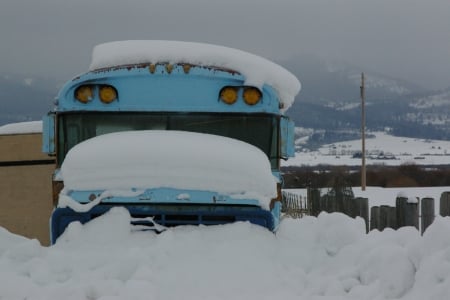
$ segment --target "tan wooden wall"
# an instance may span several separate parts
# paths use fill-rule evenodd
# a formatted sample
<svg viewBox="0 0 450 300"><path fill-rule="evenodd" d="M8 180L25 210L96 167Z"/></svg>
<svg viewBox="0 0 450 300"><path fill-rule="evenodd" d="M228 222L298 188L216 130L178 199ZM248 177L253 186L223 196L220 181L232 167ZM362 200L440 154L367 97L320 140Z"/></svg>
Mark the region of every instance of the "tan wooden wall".
<svg viewBox="0 0 450 300"><path fill-rule="evenodd" d="M18 134L14 135L0 135L0 226L13 233L25 236L29 238L36 238L44 245L49 245L49 220L52 209L51 177L54 169L54 164L49 163L49 157L41 152L41 134Z"/></svg>

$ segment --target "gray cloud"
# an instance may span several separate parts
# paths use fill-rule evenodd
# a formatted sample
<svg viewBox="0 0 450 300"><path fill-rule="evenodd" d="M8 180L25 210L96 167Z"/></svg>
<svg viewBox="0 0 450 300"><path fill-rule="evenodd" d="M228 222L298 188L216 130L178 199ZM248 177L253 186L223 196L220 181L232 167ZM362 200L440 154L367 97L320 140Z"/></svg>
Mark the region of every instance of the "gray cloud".
<svg viewBox="0 0 450 300"><path fill-rule="evenodd" d="M162 0L158 1L136 0L123 1L115 0L39 0L3 0L0 6L0 71L23 72L48 76L70 77L87 69L93 45L107 41L133 39L169 39L215 43L245 50L276 60L282 60L306 53L312 53L326 59L343 60L362 67L413 81L430 88L442 88L450 86L450 1L446 0L265 0L230 0L226 1L210 0Z"/></svg>

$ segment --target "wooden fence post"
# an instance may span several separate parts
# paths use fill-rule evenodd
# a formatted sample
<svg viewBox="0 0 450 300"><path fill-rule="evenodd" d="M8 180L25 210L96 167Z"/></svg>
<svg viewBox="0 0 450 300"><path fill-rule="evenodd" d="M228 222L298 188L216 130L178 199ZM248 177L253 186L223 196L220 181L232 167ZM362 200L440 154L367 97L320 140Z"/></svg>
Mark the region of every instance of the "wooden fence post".
<svg viewBox="0 0 450 300"><path fill-rule="evenodd" d="M419 220L418 207L418 202L409 202L408 198L404 197L396 197L396 203L397 227L399 228L405 226L413 226L419 229L419 225L418 218Z"/></svg>
<svg viewBox="0 0 450 300"><path fill-rule="evenodd" d="M343 204L343 209L342 213L343 213L350 217L354 218L359 215L359 209L357 201L356 202L355 198L347 198L349 199L345 199L345 201Z"/></svg>
<svg viewBox="0 0 450 300"><path fill-rule="evenodd" d="M450 191L446 191L441 194L440 201L440 215L443 216L450 216Z"/></svg>
<svg viewBox="0 0 450 300"><path fill-rule="evenodd" d="M317 217L321 211L320 191L317 189L310 188L308 196L309 196L308 202L310 203L311 213L310 211L312 217L313 216Z"/></svg>
<svg viewBox="0 0 450 300"><path fill-rule="evenodd" d="M369 229L369 205L368 198L360 197L358 197L355 199L359 205L359 216L360 216L364 219L366 227L366 233L368 233Z"/></svg>
<svg viewBox="0 0 450 300"><path fill-rule="evenodd" d="M391 228L395 230L398 229L397 215L397 211L396 207L389 206L387 210L387 227Z"/></svg>
<svg viewBox="0 0 450 300"><path fill-rule="evenodd" d="M341 189L337 188L335 188L335 195L334 197L330 197L329 201L333 202L332 212L336 212L345 213L344 203L346 199L345 198L343 193Z"/></svg>
<svg viewBox="0 0 450 300"><path fill-rule="evenodd" d="M366 233L368 232L369 226L369 220L368 215L369 217L368 202L368 198L358 197L354 198L346 197L348 198L344 198L343 206L343 210L338 212L341 212L348 216L353 218L360 217L364 219L366 227Z"/></svg>
<svg viewBox="0 0 450 300"><path fill-rule="evenodd" d="M338 212L340 211L338 209L339 205L338 197L328 197L327 200L327 205L329 213Z"/></svg>
<svg viewBox="0 0 450 300"><path fill-rule="evenodd" d="M380 207L378 206L373 206L372 208L371 206L370 219L370 230L378 229L379 231L379 211Z"/></svg>
<svg viewBox="0 0 450 300"><path fill-rule="evenodd" d="M423 198L421 201L421 232L422 236L423 234L429 225L434 221L435 215L435 209L434 198Z"/></svg>
<svg viewBox="0 0 450 300"><path fill-rule="evenodd" d="M388 212L389 206L387 205L381 205L379 211L379 230L382 231L387 227L388 227Z"/></svg>
<svg viewBox="0 0 450 300"><path fill-rule="evenodd" d="M327 203L328 205L327 197L323 196L319 196L320 200L319 202L320 204L320 209L319 214L323 211L328 212L328 210Z"/></svg>
<svg viewBox="0 0 450 300"><path fill-rule="evenodd" d="M334 197L325 196L324 198L323 196L325 203L325 210L327 213L331 213L336 212L336 202Z"/></svg>
<svg viewBox="0 0 450 300"><path fill-rule="evenodd" d="M315 205L313 197L313 189L311 187L307 187L307 206L309 210L310 215L313 216L314 216L314 207Z"/></svg>

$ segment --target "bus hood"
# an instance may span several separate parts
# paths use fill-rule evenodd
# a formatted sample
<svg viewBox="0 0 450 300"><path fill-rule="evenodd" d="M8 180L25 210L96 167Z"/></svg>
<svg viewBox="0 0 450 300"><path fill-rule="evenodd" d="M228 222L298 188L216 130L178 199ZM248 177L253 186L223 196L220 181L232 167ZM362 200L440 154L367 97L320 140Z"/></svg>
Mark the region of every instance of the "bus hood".
<svg viewBox="0 0 450 300"><path fill-rule="evenodd" d="M238 199L250 198L259 200L262 207L268 208L271 199L276 197L276 178L272 175L270 163L265 154L259 149L249 144L237 140L219 136L190 132L149 130L151 131L137 131L121 132L102 135L85 141L75 146L69 151L61 168L61 176L67 191L112 190L116 191L145 190L156 188L164 188L205 191L212 191Z"/></svg>

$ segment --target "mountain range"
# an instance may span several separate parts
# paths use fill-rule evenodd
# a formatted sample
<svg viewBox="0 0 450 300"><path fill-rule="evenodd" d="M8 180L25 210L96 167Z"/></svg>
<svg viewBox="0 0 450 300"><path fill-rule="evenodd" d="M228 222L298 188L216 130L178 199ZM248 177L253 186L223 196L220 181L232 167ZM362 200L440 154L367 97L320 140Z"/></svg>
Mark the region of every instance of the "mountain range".
<svg viewBox="0 0 450 300"><path fill-rule="evenodd" d="M322 60L312 56L303 55L286 61L278 62L297 76L302 84L302 89L293 105L286 113L295 121L296 126L306 129L296 131L310 134L311 146L348 139L352 139L360 135L361 121L361 104L360 95L361 73L365 73L365 110L367 131L384 130L398 136L450 140L450 88L438 91L429 90L417 84L360 68L347 63L339 63ZM0 74L0 125L31 120L38 120L52 108L55 96L65 79L60 80L22 75Z"/></svg>
<svg viewBox="0 0 450 300"><path fill-rule="evenodd" d="M410 137L446 140L450 140L450 87L444 90L435 91L424 88L417 84L359 68L347 63L328 62L311 57L303 57L295 60L284 62L283 65L289 68L302 82L302 89L293 105L287 113L295 122L296 126L311 130L302 130L297 132L307 133L310 137L309 142L310 148L326 143L356 138L360 136L361 126L361 99L360 95L361 73L365 74L365 109L366 121L365 126L368 131L387 131L394 135Z"/></svg>

